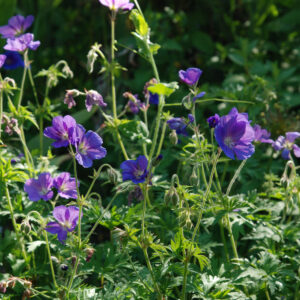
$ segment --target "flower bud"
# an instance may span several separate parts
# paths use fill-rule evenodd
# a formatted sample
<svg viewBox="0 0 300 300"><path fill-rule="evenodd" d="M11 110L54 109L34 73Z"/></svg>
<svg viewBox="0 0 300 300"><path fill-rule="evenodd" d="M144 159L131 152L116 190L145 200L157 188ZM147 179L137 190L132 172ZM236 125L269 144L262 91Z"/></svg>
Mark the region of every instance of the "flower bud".
<svg viewBox="0 0 300 300"><path fill-rule="evenodd" d="M30 299L32 293L30 289L26 289L23 294L22 296L22 300L25 299Z"/></svg>
<svg viewBox="0 0 300 300"><path fill-rule="evenodd" d="M54 256L51 256L51 260L56 263L58 264L59 262L58 258Z"/></svg>
<svg viewBox="0 0 300 300"><path fill-rule="evenodd" d="M66 264L62 264L61 263L60 268L62 271L67 271L68 270L68 266Z"/></svg>
<svg viewBox="0 0 300 300"><path fill-rule="evenodd" d="M179 196L175 187L172 186L165 194L164 200L166 205L170 205L168 204L170 203L174 205L178 205L177 204L179 201Z"/></svg>
<svg viewBox="0 0 300 300"><path fill-rule="evenodd" d="M30 233L31 229L30 222L29 224L28 220L24 219L26 220L23 220L20 226L20 228L21 232L25 234L26 235L28 235Z"/></svg>
<svg viewBox="0 0 300 300"><path fill-rule="evenodd" d="M32 282L28 280L24 280L23 285L24 283L24 287L29 288L31 288L32 284Z"/></svg>
<svg viewBox="0 0 300 300"><path fill-rule="evenodd" d="M118 175L115 169L111 168L110 167L107 171L108 176L109 180L112 184L116 185L118 181Z"/></svg>
<svg viewBox="0 0 300 300"><path fill-rule="evenodd" d="M163 157L161 153L160 155L159 155L156 157L152 159L152 166L154 167L158 166L161 161Z"/></svg>
<svg viewBox="0 0 300 300"><path fill-rule="evenodd" d="M84 250L86 251L85 252L87 256L86 257L86 262L89 262L91 259L95 251L96 250L92 248L88 248Z"/></svg>
<svg viewBox="0 0 300 300"><path fill-rule="evenodd" d="M194 186L198 186L199 184L199 179L195 171L195 168L194 168L189 180L191 185Z"/></svg>
<svg viewBox="0 0 300 300"><path fill-rule="evenodd" d="M176 145L178 143L178 139L177 134L175 130L172 130L170 134L169 133L169 137L171 144Z"/></svg>
<svg viewBox="0 0 300 300"><path fill-rule="evenodd" d="M2 293L6 293L7 283L8 282L0 282L0 292Z"/></svg>

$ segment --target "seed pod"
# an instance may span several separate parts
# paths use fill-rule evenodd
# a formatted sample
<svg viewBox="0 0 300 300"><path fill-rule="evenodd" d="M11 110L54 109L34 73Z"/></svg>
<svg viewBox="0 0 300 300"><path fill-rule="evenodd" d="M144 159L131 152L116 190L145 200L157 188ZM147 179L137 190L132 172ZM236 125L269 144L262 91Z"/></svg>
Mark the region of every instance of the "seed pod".
<svg viewBox="0 0 300 300"><path fill-rule="evenodd" d="M31 229L30 222L29 224L28 220L24 219L26 220L23 220L20 226L21 232L22 232L26 235L28 235L30 233Z"/></svg>
<svg viewBox="0 0 300 300"><path fill-rule="evenodd" d="M166 205L170 205L168 204L171 203L176 206L179 201L179 196L175 187L172 186L165 194L164 200Z"/></svg>
<svg viewBox="0 0 300 300"><path fill-rule="evenodd" d="M107 171L108 176L109 180L112 184L116 185L118 180L118 175L116 171L112 168L109 168Z"/></svg>
<svg viewBox="0 0 300 300"><path fill-rule="evenodd" d="M172 130L170 134L169 133L169 137L171 144L176 145L178 143L178 139L177 134L175 130Z"/></svg>

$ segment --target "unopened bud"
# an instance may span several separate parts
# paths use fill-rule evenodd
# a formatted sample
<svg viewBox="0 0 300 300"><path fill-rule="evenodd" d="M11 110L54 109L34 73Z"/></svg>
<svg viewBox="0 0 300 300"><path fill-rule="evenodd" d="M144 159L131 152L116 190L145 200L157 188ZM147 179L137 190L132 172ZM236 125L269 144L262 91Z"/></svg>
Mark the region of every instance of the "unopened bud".
<svg viewBox="0 0 300 300"><path fill-rule="evenodd" d="M0 282L0 292L2 293L6 293L7 283L8 282Z"/></svg>
<svg viewBox="0 0 300 300"><path fill-rule="evenodd" d="M178 143L178 139L177 134L175 130L172 130L170 134L169 133L169 137L171 144L176 145Z"/></svg>
<svg viewBox="0 0 300 300"><path fill-rule="evenodd" d="M160 155L159 155L156 157L152 159L152 166L154 167L158 166L161 161L163 157L161 153Z"/></svg>
<svg viewBox="0 0 300 300"><path fill-rule="evenodd" d="M20 226L21 232L25 234L26 235L28 235L30 233L31 229L30 222L29 224L28 220L24 219L26 220L23 220Z"/></svg>
<svg viewBox="0 0 300 300"><path fill-rule="evenodd" d="M96 250L92 248L89 248L85 249L85 251L87 256L86 257L86 262L89 262L91 259L95 251Z"/></svg>
<svg viewBox="0 0 300 300"><path fill-rule="evenodd" d="M190 184L193 186L198 186L199 182L199 179L195 171L195 169L194 169L190 177Z"/></svg>
<svg viewBox="0 0 300 300"><path fill-rule="evenodd" d="M116 171L112 168L109 168L107 171L108 176L109 180L112 184L116 185L118 181L118 175Z"/></svg>
<svg viewBox="0 0 300 300"><path fill-rule="evenodd" d="M30 299L32 293L30 289L26 289L23 294L22 296L22 300L25 299Z"/></svg>
<svg viewBox="0 0 300 300"><path fill-rule="evenodd" d="M56 263L58 264L59 262L58 258L54 256L51 256L51 260Z"/></svg>
<svg viewBox="0 0 300 300"><path fill-rule="evenodd" d="M62 271L67 271L68 270L68 266L66 264L62 264L61 263L60 268Z"/></svg>
<svg viewBox="0 0 300 300"><path fill-rule="evenodd" d="M179 201L179 196L175 187L172 186L165 194L164 200L166 205L170 205L168 204L171 203L176 206Z"/></svg>
<svg viewBox="0 0 300 300"><path fill-rule="evenodd" d="M32 284L32 282L27 280L24 280L23 285L24 283L24 287L29 288L31 288Z"/></svg>

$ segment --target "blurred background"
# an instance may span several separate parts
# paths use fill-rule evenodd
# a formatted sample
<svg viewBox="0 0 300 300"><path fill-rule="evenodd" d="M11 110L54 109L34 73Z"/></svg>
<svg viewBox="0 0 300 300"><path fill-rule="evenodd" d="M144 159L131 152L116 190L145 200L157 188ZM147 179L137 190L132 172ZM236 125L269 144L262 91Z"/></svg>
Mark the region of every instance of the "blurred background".
<svg viewBox="0 0 300 300"><path fill-rule="evenodd" d="M151 41L162 45L155 57L162 82L178 81L178 70L196 66L204 71L200 80L201 90L206 91L206 98L217 98L247 100L253 103L238 106L239 111L247 111L253 121L268 129L274 139L288 131L300 131L300 63L300 2L296 0L213 0L209 1L195 0L176 1L166 0L157 0L147 1L141 0L140 5L151 28ZM109 59L110 39L109 10L101 5L98 0L0 0L0 25L4 25L10 17L16 14L36 16L32 29L36 39L41 41L41 45L36 52L31 52L32 68L34 74L43 68L47 68L62 59L67 61L74 73L73 79L63 80L50 92L49 97L57 112L64 114L70 113L63 101L66 89L96 89L102 94L106 102L110 103L110 94L109 81L105 74L98 74L101 64L96 64L94 72L89 74L86 67L86 56L91 46L96 42L102 44L102 49ZM120 111L128 102L122 95L126 90L138 95L142 101L144 83L153 77L151 66L132 50L137 48L134 38L130 33L134 28L126 13L117 16L116 36L118 52L117 59L129 71L120 73L117 79L118 106ZM283 168L284 161L275 155L270 147L261 146L249 164L247 181L248 188L256 187L262 178L257 178L257 172L277 172ZM208 102L197 106L197 120L202 131L209 132L205 119L213 113L226 114L233 105L216 102ZM88 123L89 129L98 129L104 121L99 113L87 114L83 100L78 103L75 111L80 120ZM182 84L180 89L169 98L168 102L180 102L189 90ZM186 117L188 113L186 109L179 107L169 109L173 115ZM45 78L37 78L38 94L43 95L45 87ZM6 76L21 78L22 69L4 72ZM166 172L172 174L170 168L172 160L161 167L161 173ZM166 145L166 153L175 154L178 149ZM36 141L36 137L32 136L31 147ZM148 113L154 117L156 110L154 109ZM263 160L265 164L262 171L260 161ZM4 39L0 46L4 47Z"/></svg>

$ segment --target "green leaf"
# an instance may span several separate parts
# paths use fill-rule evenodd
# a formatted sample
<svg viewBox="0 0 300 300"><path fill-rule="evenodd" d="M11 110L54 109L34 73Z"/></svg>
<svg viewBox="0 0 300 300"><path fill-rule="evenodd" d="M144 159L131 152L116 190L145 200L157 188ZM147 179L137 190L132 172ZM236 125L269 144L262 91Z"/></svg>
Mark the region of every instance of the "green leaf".
<svg viewBox="0 0 300 300"><path fill-rule="evenodd" d="M148 138L149 134L146 124L141 121L137 121L133 120L132 121L126 120L122 120L121 124L118 127L122 136L126 136L125 137L133 142L147 143L147 144L151 143L150 139Z"/></svg>
<svg viewBox="0 0 300 300"><path fill-rule="evenodd" d="M33 252L39 247L42 245L46 244L46 242L44 241L35 241L27 243L27 251L28 253Z"/></svg>
<svg viewBox="0 0 300 300"><path fill-rule="evenodd" d="M147 36L149 31L149 27L143 16L141 15L137 9L133 9L131 12L130 16L130 20L133 22L136 29L136 32L140 35L144 37L146 37Z"/></svg>
<svg viewBox="0 0 300 300"><path fill-rule="evenodd" d="M153 85L147 88L151 93L155 93L161 95L165 95L163 96L169 97L175 90L179 88L177 82L171 82L169 83L158 83Z"/></svg>

